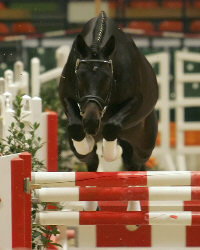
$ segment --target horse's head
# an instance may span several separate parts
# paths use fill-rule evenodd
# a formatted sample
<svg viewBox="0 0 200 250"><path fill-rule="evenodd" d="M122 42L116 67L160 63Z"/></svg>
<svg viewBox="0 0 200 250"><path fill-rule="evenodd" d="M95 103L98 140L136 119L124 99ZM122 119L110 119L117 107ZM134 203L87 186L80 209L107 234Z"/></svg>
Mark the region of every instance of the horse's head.
<svg viewBox="0 0 200 250"><path fill-rule="evenodd" d="M94 43L91 47L87 46L82 36L80 34L77 38L76 43L77 52L80 54L79 58L77 58L75 71L77 79L77 93L78 101L80 112L83 117L83 123L85 130L88 134L96 134L98 131L100 125L101 119L106 109L110 99L113 80L113 68L112 61L110 58L115 46L115 41L113 36L110 37L104 47L100 49L97 45L95 49Z"/></svg>

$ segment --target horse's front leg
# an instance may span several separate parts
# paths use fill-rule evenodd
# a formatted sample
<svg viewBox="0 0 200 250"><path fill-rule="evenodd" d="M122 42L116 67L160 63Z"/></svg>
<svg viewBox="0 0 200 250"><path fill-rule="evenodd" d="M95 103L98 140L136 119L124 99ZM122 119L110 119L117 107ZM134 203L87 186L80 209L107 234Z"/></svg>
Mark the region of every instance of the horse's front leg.
<svg viewBox="0 0 200 250"><path fill-rule="evenodd" d="M122 118L121 116L119 120L119 116L118 115L110 118L103 128L103 137L102 154L105 160L108 161L113 161L121 157L122 153L122 149L120 145L119 146L117 138L122 128Z"/></svg>
<svg viewBox="0 0 200 250"><path fill-rule="evenodd" d="M111 162L109 161L113 161L117 159L121 156L122 152L122 149L120 145L118 145L118 141L117 139L118 135L121 130L121 124L116 121L115 119L111 119L104 125L103 130L103 135L102 154L105 160Z"/></svg>
<svg viewBox="0 0 200 250"><path fill-rule="evenodd" d="M103 155L105 160L109 161L113 161L117 159L121 156L122 152L122 149L117 140L118 136L121 131L123 127L124 122L131 112L133 107L137 100L138 99L132 99L122 108L106 122L103 128Z"/></svg>
<svg viewBox="0 0 200 250"><path fill-rule="evenodd" d="M134 115L133 113L135 109L135 104L136 106L138 99L136 98L134 98L127 102L125 106L123 107L106 122L103 128L103 138L104 138L108 141L112 141L118 138L118 136L125 124L127 120L127 118Z"/></svg>
<svg viewBox="0 0 200 250"><path fill-rule="evenodd" d="M65 112L67 116L68 120L68 134L70 138L71 138L75 149L78 154L82 155L86 155L90 153L93 149L95 143L93 137L89 135L86 135L85 131L84 130L82 122L82 118L80 115L80 113L76 103L74 103L71 101L67 99L65 99Z"/></svg>

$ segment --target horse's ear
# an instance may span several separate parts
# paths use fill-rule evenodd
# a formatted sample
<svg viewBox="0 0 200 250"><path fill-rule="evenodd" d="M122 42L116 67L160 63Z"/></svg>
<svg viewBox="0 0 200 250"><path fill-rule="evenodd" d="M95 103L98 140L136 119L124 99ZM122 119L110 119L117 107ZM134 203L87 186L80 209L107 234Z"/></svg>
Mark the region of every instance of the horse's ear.
<svg viewBox="0 0 200 250"><path fill-rule="evenodd" d="M115 48L115 40L114 36L111 36L105 45L102 49L102 52L105 57L109 57L113 52Z"/></svg>
<svg viewBox="0 0 200 250"><path fill-rule="evenodd" d="M87 57L87 56L89 53L89 48L85 42L82 36L79 34L76 39L76 48L79 54L83 57Z"/></svg>

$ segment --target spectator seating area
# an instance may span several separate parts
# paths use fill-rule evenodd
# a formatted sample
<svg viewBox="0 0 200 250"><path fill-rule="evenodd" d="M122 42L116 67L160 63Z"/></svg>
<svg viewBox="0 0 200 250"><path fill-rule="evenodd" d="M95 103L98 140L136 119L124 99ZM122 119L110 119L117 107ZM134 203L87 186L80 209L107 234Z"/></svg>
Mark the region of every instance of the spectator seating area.
<svg viewBox="0 0 200 250"><path fill-rule="evenodd" d="M13 21L13 23L9 23L1 21L0 24L0 35L8 35L13 34L11 35L24 34L32 34L36 33L36 29L34 25L31 21L29 22L23 22ZM0 2L0 13L1 15L4 11L5 15L7 13L6 11L10 9L3 3L5 2ZM2 18L1 16L0 20ZM3 19L7 20L6 19L6 18ZM9 19L10 21L10 16ZM4 15L2 16L4 17ZM23 16L22 17L23 19Z"/></svg>
<svg viewBox="0 0 200 250"><path fill-rule="evenodd" d="M2 22L0 24L0 35L8 35L13 34L11 35L24 34L34 34L36 33L36 29L34 25L30 22L15 22L10 25L10 26Z"/></svg>
<svg viewBox="0 0 200 250"><path fill-rule="evenodd" d="M161 21L158 25L156 30L160 31L179 32L183 32L183 22L179 21ZM132 21L127 24L128 29L129 28L136 29L141 29L147 31L152 31L156 29L154 29L154 25L152 22L148 21ZM199 33L200 31L200 20L194 20L189 24L189 28L188 33Z"/></svg>
<svg viewBox="0 0 200 250"><path fill-rule="evenodd" d="M120 17L119 23L120 27L124 26L136 30L138 29L150 32L158 31L194 33L200 33L200 0L107 0L108 6L109 16L116 18ZM41 12L42 8L38 7L36 8L34 3L30 8L31 1L25 5L18 5L13 3L8 6L4 4L3 0L0 0L0 36L26 34L34 34L49 31L56 30L68 28L73 28L73 24L67 23L67 15L65 21L60 20L63 26L59 26L59 23L57 19L53 23L53 17L49 18L45 18L45 11ZM24 18L19 13L20 19L12 18L11 15L6 19L6 11L10 10L15 11L16 6L22 10L26 11L26 9L31 16ZM55 8L55 2L51 2L52 6L46 12L47 16L54 10L59 13L59 7ZM47 30L45 29L41 30L41 26L44 25L45 20L47 21L46 29L49 24L50 28ZM40 1L43 5L40 5L44 8L44 2ZM40 18L42 18L42 22L40 22ZM118 17L119 11L121 13ZM5 11L4 15L1 14ZM37 0L37 6L39 3ZM54 14L58 17L55 13Z"/></svg>
<svg viewBox="0 0 200 250"><path fill-rule="evenodd" d="M132 0L128 1L114 0L109 0L109 8L112 14L118 8L124 9L124 15L129 21L126 26L128 28L137 29L141 29L147 31L160 31L179 32L196 33L200 33L200 0L147 0ZM186 26L183 25L186 20Z"/></svg>
<svg viewBox="0 0 200 250"><path fill-rule="evenodd" d="M49 31L63 30L66 26L66 5L65 1L43 0L36 0L32 1L22 0L0 0L0 36L14 35L25 34L43 33Z"/></svg>
<svg viewBox="0 0 200 250"><path fill-rule="evenodd" d="M129 7L138 8L156 8L160 7L173 9L177 9L182 8L184 4L188 7L200 8L200 0L185 0L187 1L179 0L130 0L126 1L120 0L109 0L109 6L110 8L114 8L117 7L118 4L123 4L123 2L127 2L127 3Z"/></svg>

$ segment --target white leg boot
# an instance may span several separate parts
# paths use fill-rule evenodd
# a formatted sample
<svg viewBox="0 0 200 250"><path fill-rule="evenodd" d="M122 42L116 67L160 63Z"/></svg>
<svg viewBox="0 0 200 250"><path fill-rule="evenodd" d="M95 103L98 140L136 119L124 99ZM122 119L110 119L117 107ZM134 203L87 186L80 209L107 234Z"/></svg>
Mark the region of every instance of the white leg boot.
<svg viewBox="0 0 200 250"><path fill-rule="evenodd" d="M86 135L86 137L81 141L77 141L72 139L74 146L77 152L78 153L82 155L85 155L91 152L92 151L95 144L94 138L90 135Z"/></svg>
<svg viewBox="0 0 200 250"><path fill-rule="evenodd" d="M103 141L103 147L102 152L103 150L102 154L105 160L109 162L113 161L119 158L122 154L122 150L121 146L117 144L117 139L113 141L106 141L104 138Z"/></svg>

